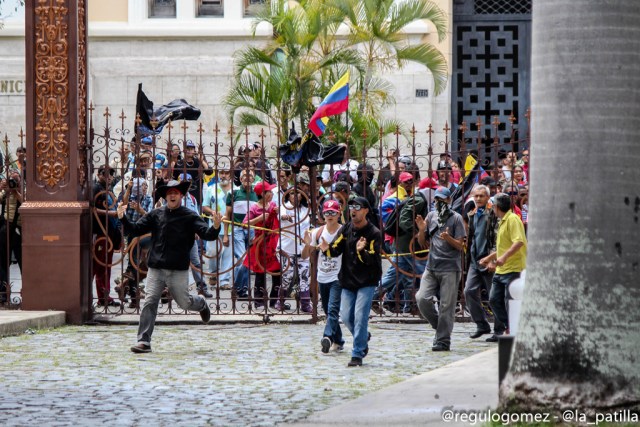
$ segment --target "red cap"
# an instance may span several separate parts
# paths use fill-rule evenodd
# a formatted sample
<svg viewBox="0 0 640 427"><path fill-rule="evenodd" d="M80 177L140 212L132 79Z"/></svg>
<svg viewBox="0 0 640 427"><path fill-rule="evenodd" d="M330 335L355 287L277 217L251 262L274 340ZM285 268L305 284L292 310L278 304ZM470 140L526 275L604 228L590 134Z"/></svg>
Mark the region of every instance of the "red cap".
<svg viewBox="0 0 640 427"><path fill-rule="evenodd" d="M407 172L402 172L399 176L399 181L402 182L406 182L411 181L413 180L413 176L411 173Z"/></svg>
<svg viewBox="0 0 640 427"><path fill-rule="evenodd" d="M427 178L422 179L419 184L419 189L424 189L426 188L435 189L439 186L438 185L437 181L430 177L425 177Z"/></svg>
<svg viewBox="0 0 640 427"><path fill-rule="evenodd" d="M269 184L269 183L265 181L260 181L262 182L257 183L254 188L254 192L259 196L262 196L265 191L271 191L272 189L276 187L276 185L274 184Z"/></svg>
<svg viewBox="0 0 640 427"><path fill-rule="evenodd" d="M334 200L328 200L324 202L323 207L323 212L326 211L334 211L339 213L340 211L340 205L338 201Z"/></svg>

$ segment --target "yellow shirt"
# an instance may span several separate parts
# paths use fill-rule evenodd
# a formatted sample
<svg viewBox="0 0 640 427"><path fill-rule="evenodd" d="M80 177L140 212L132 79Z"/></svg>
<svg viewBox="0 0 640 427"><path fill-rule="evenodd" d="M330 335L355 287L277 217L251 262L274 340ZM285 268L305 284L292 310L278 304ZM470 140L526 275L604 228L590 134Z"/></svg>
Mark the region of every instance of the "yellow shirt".
<svg viewBox="0 0 640 427"><path fill-rule="evenodd" d="M504 274L516 272L520 272L526 268L526 262L527 242L523 224L519 217L510 210L509 210L500 221L497 237L497 256L498 258L508 251L514 242L522 242L525 244L508 259L504 265L496 267L496 274Z"/></svg>

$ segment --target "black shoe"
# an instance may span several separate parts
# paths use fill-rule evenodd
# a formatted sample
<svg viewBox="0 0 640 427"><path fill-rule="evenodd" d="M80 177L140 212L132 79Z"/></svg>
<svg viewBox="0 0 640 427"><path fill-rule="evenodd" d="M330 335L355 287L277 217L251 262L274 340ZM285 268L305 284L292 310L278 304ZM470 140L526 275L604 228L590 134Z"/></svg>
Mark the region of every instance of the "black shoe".
<svg viewBox="0 0 640 427"><path fill-rule="evenodd" d="M475 339L481 337L482 335L491 333L491 331L490 329L486 330L477 329L474 333L470 334L470 338L473 339Z"/></svg>
<svg viewBox="0 0 640 427"><path fill-rule="evenodd" d="M198 295L200 295L206 298L211 298L214 296L208 290L206 284L202 283L198 285L197 286L197 291Z"/></svg>
<svg viewBox="0 0 640 427"><path fill-rule="evenodd" d="M368 337L367 341L368 343L371 339L371 334L372 333L368 332Z"/></svg>
<svg viewBox="0 0 640 427"><path fill-rule="evenodd" d="M432 351L436 352L441 351L450 351L450 346L442 343L437 343L432 347Z"/></svg>
<svg viewBox="0 0 640 427"><path fill-rule="evenodd" d="M362 366L362 358L356 357L352 357L350 361L351 362L348 362L347 366L350 367Z"/></svg>
<svg viewBox="0 0 640 427"><path fill-rule="evenodd" d="M208 304L205 303L205 307L201 312L200 310L200 315L203 322L204 323L206 324L210 321L211 313L210 309Z"/></svg>
<svg viewBox="0 0 640 427"><path fill-rule="evenodd" d="M327 354L329 353L330 348L332 344L332 342L330 338L326 336L321 339L321 343L322 349L321 348L322 353Z"/></svg>
<svg viewBox="0 0 640 427"><path fill-rule="evenodd" d="M493 335L485 340L487 342L498 342L498 335L493 334Z"/></svg>
<svg viewBox="0 0 640 427"><path fill-rule="evenodd" d="M150 345L140 343L136 345L131 347L130 350L134 353L149 353L152 351Z"/></svg>
<svg viewBox="0 0 640 427"><path fill-rule="evenodd" d="M364 350L364 357L366 357L368 355L369 351L369 346L367 346Z"/></svg>

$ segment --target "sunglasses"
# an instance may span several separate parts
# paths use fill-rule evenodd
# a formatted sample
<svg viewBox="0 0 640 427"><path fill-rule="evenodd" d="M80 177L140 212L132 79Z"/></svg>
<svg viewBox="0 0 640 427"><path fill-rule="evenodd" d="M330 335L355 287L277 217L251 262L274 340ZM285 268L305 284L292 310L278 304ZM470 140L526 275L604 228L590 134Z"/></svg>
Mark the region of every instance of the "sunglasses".
<svg viewBox="0 0 640 427"><path fill-rule="evenodd" d="M359 205L349 205L349 210L361 211L359 210L363 209L363 206Z"/></svg>
<svg viewBox="0 0 640 427"><path fill-rule="evenodd" d="M324 214L324 216L329 217L334 217L339 215L339 213L335 211L325 211Z"/></svg>
<svg viewBox="0 0 640 427"><path fill-rule="evenodd" d="M519 195L519 192L515 191L511 191L507 193L507 194L511 196L515 196Z"/></svg>

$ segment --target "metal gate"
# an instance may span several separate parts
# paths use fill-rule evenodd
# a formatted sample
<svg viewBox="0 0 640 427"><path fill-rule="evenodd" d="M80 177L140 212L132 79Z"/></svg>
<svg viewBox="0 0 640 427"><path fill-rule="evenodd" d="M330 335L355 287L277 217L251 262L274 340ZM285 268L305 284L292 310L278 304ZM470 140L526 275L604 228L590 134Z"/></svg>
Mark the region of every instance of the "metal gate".
<svg viewBox="0 0 640 427"><path fill-rule="evenodd" d="M466 129L481 136L480 146L474 142L467 142L467 150L478 150L481 157L491 157L495 160L496 153L492 152L494 132L498 131L499 143L503 144L513 141L513 151L518 151L518 140L523 139L528 131L528 121L523 119L528 116L526 110L530 104L531 10L532 0L454 0L452 104L452 123L466 123ZM454 149L463 136L458 132L458 141L454 140ZM518 125L513 135L509 124Z"/></svg>

